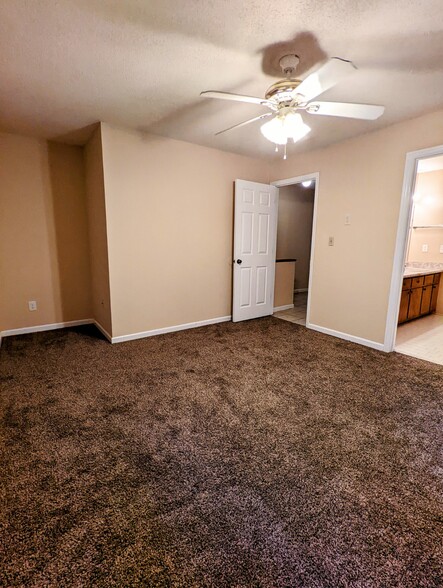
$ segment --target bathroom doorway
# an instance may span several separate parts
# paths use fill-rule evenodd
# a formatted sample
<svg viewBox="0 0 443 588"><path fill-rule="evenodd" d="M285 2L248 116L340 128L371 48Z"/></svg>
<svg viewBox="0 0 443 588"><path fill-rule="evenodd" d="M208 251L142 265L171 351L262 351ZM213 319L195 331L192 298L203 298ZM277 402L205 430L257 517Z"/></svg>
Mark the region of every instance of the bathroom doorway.
<svg viewBox="0 0 443 588"><path fill-rule="evenodd" d="M276 258L274 300L274 317L301 325L306 326L307 322L309 290L311 267L311 256L314 212L318 179L317 174L313 175L275 183L279 188Z"/></svg>
<svg viewBox="0 0 443 588"><path fill-rule="evenodd" d="M410 192L411 206L406 242L406 250L394 348L397 352L443 365L443 153L436 156L417 158Z"/></svg>

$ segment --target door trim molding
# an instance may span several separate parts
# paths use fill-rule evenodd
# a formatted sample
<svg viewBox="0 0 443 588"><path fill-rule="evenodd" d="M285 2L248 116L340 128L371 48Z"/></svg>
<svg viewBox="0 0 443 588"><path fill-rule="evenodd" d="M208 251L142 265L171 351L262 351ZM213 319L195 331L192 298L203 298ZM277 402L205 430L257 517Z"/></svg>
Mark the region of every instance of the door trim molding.
<svg viewBox="0 0 443 588"><path fill-rule="evenodd" d="M308 293L307 302L306 325L307 328L312 328L310 321L311 304L312 284L314 269L314 263L315 243L317 228L318 202L319 195L320 175L319 171L307 174L271 182L271 185L275 185L278 188L303 182L309 180L314 180L315 182L314 204L312 225L311 246L311 251L309 269ZM278 217L278 209L277 211L277 219Z"/></svg>
<svg viewBox="0 0 443 588"><path fill-rule="evenodd" d="M413 202L412 198L415 187L416 176L418 160L440 155L443 155L443 145L432 147L406 153L402 193L398 221L397 232L390 289L385 331L384 346L384 351L389 352L394 351L397 330L397 326L404 269L407 254L409 233L412 220L413 208Z"/></svg>

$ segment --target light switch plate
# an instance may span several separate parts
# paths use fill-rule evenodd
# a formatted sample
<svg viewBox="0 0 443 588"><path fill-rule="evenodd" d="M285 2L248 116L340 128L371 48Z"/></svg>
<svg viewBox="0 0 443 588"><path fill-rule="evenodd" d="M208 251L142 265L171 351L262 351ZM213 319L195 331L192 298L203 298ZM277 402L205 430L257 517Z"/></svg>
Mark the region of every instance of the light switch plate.
<svg viewBox="0 0 443 588"><path fill-rule="evenodd" d="M332 236L330 236L328 240L328 245L330 246L334 246L334 237Z"/></svg>
<svg viewBox="0 0 443 588"><path fill-rule="evenodd" d="M351 215L352 214L348 213L346 214L345 215L345 225L350 225L351 223Z"/></svg>
<svg viewBox="0 0 443 588"><path fill-rule="evenodd" d="M441 246L440 244L440 249L439 250L442 255L443 253L443 243Z"/></svg>
<svg viewBox="0 0 443 588"><path fill-rule="evenodd" d="M37 302L35 301L28 301L28 305L29 311L36 311L37 309Z"/></svg>

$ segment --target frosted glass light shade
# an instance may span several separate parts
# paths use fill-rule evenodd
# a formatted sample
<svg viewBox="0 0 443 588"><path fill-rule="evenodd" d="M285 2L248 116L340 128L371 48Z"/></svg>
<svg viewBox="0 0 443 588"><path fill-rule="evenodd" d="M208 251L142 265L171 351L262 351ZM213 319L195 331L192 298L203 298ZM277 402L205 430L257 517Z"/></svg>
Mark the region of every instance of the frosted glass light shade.
<svg viewBox="0 0 443 588"><path fill-rule="evenodd" d="M283 145L287 143L287 138L286 134L284 130L283 118L276 116L261 126L261 131L264 137L270 141L276 144Z"/></svg>
<svg viewBox="0 0 443 588"><path fill-rule="evenodd" d="M290 112L282 116L277 116L261 126L261 133L271 142L282 145L286 144L288 139L292 138L294 142L298 141L310 132L310 127L304 123L301 114Z"/></svg>

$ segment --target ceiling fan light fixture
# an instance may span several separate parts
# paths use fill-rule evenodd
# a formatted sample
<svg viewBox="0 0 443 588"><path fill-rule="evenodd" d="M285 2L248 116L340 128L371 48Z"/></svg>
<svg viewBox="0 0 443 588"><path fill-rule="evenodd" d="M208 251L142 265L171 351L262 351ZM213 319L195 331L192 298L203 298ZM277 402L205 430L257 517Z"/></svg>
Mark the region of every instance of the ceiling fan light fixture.
<svg viewBox="0 0 443 588"><path fill-rule="evenodd" d="M294 143L306 136L311 130L311 128L303 122L303 120L300 114L292 112L289 112L284 119L284 126L287 137L292 139Z"/></svg>
<svg viewBox="0 0 443 588"><path fill-rule="evenodd" d="M264 137L275 144L282 145L287 144L288 139L292 139L295 142L307 135L311 130L309 126L304 123L300 114L292 112L287 112L283 116L278 115L261 126L261 131Z"/></svg>
<svg viewBox="0 0 443 588"><path fill-rule="evenodd" d="M266 139L277 145L285 145L287 142L287 137L284 131L284 126L282 117L276 116L261 126L261 132Z"/></svg>

